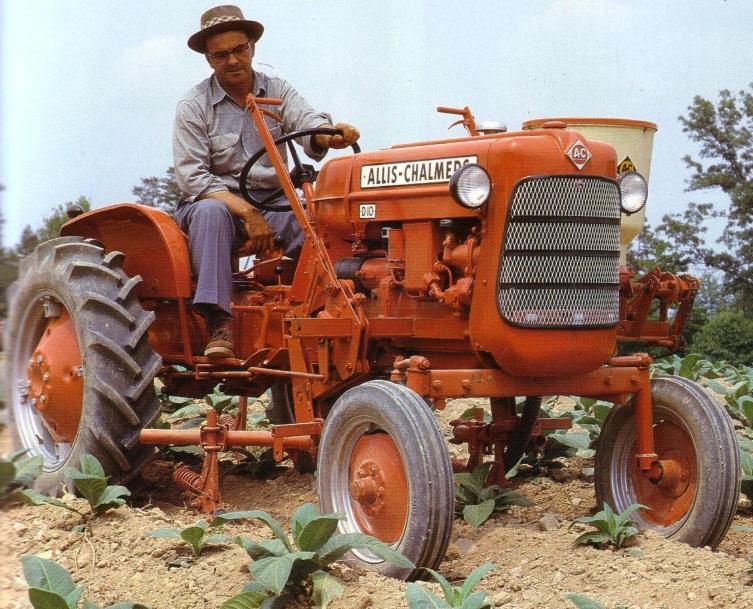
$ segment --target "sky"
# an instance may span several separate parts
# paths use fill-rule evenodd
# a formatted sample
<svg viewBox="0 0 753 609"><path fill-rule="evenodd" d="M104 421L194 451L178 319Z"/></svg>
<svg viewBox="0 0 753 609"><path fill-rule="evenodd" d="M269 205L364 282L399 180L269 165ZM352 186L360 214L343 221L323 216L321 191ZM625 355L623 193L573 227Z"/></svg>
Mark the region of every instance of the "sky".
<svg viewBox="0 0 753 609"><path fill-rule="evenodd" d="M752 2L745 0L626 1L592 0L465 1L257 0L238 2L247 17L264 23L266 30L257 47L254 68L287 78L315 108L331 112L335 120L349 122L360 128L362 149L373 150L401 143L447 137L450 117L436 113L436 105L469 106L478 120L499 120L515 131L528 119L556 116L622 117L657 122L647 216L653 224L665 213L682 210L688 202L725 199L685 191L689 173L681 157L697 151L678 121L697 94L714 100L721 89L740 91L753 81ZM0 175L4 246L15 245L25 224L36 228L55 205L87 196L97 206L133 200L132 189L148 176L161 176L172 163L171 132L176 103L182 94L211 73L204 57L187 48L186 39L198 29L200 14L215 2L188 0L65 0L0 0Z"/></svg>

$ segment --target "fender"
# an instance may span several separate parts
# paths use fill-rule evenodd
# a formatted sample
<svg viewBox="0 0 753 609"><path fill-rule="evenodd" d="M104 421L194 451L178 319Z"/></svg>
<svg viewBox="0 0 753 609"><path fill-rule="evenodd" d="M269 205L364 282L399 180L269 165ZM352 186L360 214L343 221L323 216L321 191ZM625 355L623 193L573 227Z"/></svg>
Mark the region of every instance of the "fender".
<svg viewBox="0 0 753 609"><path fill-rule="evenodd" d="M143 280L136 290L141 299L172 299L189 298L191 294L191 270L186 236L168 214L154 208L132 203L120 203L90 211L67 222L61 229L61 236L77 236L94 239L102 243L107 251L120 251L126 256L122 268L131 277L140 275Z"/></svg>

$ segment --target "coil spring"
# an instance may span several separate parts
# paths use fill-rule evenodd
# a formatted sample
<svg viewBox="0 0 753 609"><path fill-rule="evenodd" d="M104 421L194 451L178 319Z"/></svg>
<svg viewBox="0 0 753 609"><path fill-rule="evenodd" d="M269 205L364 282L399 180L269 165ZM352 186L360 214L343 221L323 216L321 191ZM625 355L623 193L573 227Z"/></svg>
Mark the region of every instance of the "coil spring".
<svg viewBox="0 0 753 609"><path fill-rule="evenodd" d="M222 414L219 418L219 424L226 427L231 430L235 430L235 418L228 414Z"/></svg>
<svg viewBox="0 0 753 609"><path fill-rule="evenodd" d="M200 483L201 475L192 470L189 466L183 465L176 468L173 473L173 478L176 484L184 490L198 492L200 492Z"/></svg>

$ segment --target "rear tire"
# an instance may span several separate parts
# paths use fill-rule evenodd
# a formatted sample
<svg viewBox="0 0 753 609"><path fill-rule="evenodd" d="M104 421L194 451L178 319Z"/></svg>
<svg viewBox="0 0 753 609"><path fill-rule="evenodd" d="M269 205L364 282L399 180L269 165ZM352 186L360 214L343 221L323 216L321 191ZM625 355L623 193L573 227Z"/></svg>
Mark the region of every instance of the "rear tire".
<svg viewBox="0 0 753 609"><path fill-rule="evenodd" d="M65 483L63 472L66 466L79 467L79 457L85 453L95 455L114 483L126 481L135 475L155 450L139 444L139 432L158 416L160 407L152 382L161 368L161 358L152 350L146 333L154 319L154 313L144 311L135 292L141 277L129 278L121 268L123 253L107 252L96 242L75 237L65 237L43 243L21 263L19 280L12 287L10 314L6 325L8 408L9 425L15 446L44 456L43 472L33 484L38 491L56 494ZM69 348L66 363L80 360L80 365L62 375L54 372L64 356L54 343L39 347L52 324L61 314L70 318L76 334L66 346L78 345L78 353ZM50 423L31 402L29 389L48 393L46 405L58 413L74 413L69 441L63 441L50 431ZM44 369L49 370L46 380L32 368L32 354L38 356L43 348ZM78 383L77 392L66 393L66 382L72 388ZM69 409L68 399L81 395L80 405L77 398ZM50 383L57 388L48 392Z"/></svg>
<svg viewBox="0 0 753 609"><path fill-rule="evenodd" d="M653 406L655 450L660 459L672 459L681 464L687 479L676 488L664 488L649 481L638 472L634 457L636 436L634 406L632 401L613 407L603 424L596 456L595 481L598 507L605 501L616 511L622 511L634 503L642 503L653 509L636 511L631 518L643 529L649 529L664 537L683 542L695 547L718 545L729 528L736 510L741 480L739 455L734 428L731 420L721 405L708 395L701 386L684 378L672 376L655 378L651 382Z"/></svg>
<svg viewBox="0 0 753 609"><path fill-rule="evenodd" d="M348 390L337 400L326 420L320 444L318 478L318 489L322 513L341 512L347 516L338 526L341 533L357 532L371 534L401 553L414 563L416 569L402 568L383 561L368 551L356 550L347 555L348 559L384 575L404 579L414 578L422 567L436 568L443 559L450 538L454 507L453 479L449 456L441 431L429 406L413 391L401 385L381 380L374 380ZM355 494L354 483L374 486L371 493Z"/></svg>

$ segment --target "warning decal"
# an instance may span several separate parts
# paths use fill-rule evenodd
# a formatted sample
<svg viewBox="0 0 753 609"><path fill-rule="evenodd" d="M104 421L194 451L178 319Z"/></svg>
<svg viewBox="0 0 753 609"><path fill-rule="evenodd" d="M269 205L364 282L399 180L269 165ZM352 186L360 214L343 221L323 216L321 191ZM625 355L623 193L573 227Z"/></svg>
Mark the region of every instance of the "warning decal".
<svg viewBox="0 0 753 609"><path fill-rule="evenodd" d="M443 158L371 165L366 165L361 168L361 176L360 185L361 189L392 186L407 186L448 182L455 171L464 165L477 162L477 156Z"/></svg>
<svg viewBox="0 0 753 609"><path fill-rule="evenodd" d="M617 168L617 173L620 174L627 172L632 172L636 171L636 168L629 156L626 156L619 164Z"/></svg>

